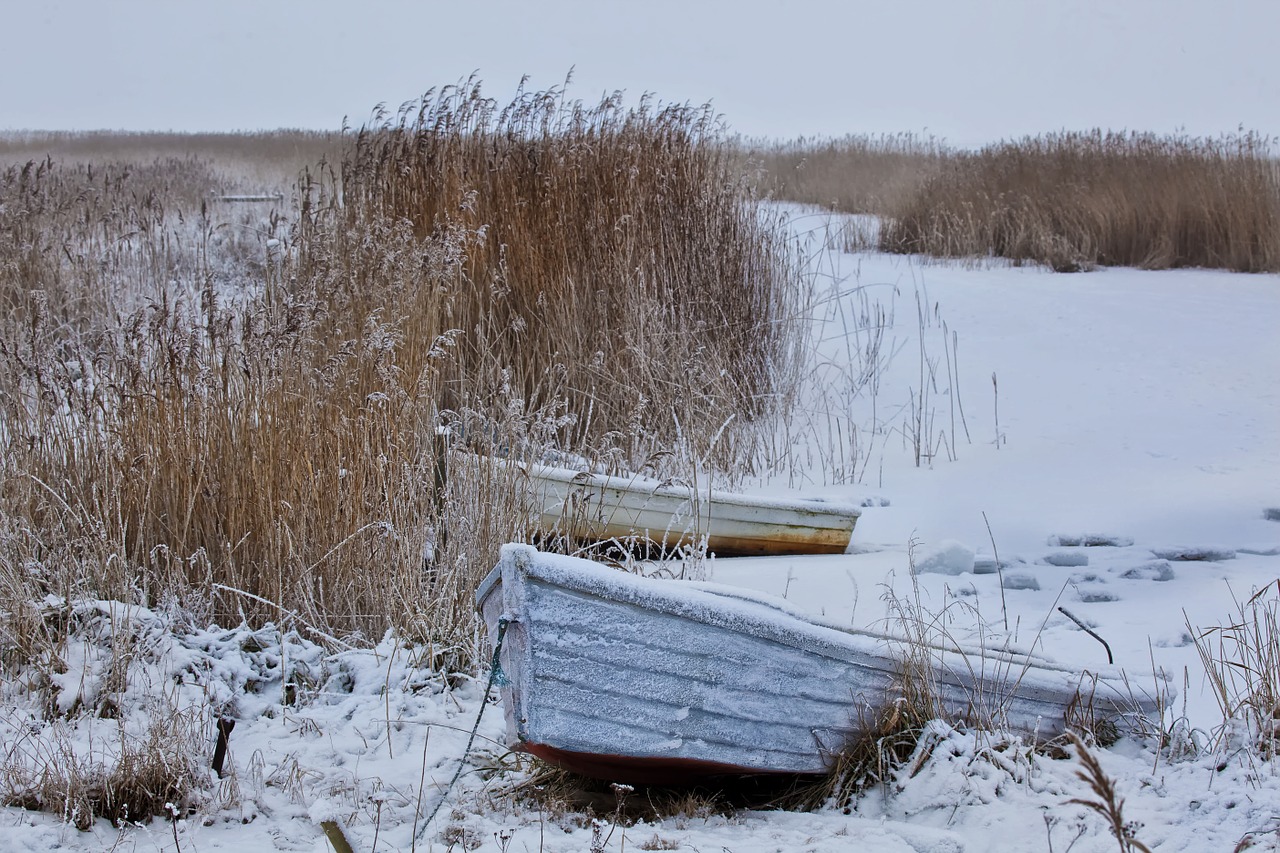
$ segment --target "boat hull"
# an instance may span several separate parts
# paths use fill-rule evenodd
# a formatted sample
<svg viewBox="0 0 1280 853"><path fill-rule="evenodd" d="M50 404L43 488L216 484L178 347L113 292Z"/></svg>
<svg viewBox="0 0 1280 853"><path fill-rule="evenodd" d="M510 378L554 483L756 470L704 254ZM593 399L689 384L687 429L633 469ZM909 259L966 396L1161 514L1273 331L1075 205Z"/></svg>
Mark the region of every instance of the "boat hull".
<svg viewBox="0 0 1280 853"><path fill-rule="evenodd" d="M492 637L503 636L498 656L508 733L513 746L588 776L629 783L689 783L705 777L739 774L815 774L824 772L838 753L877 718L880 710L903 695L903 660L914 652L900 639L868 632L850 633L810 622L784 604L719 586L638 577L573 558L510 544L476 595ZM1158 709L1155 701L1138 702L1120 682L1003 651L928 649L930 685L945 719L976 719L1046 740L1067 730L1073 714L1114 725Z"/></svg>
<svg viewBox="0 0 1280 853"><path fill-rule="evenodd" d="M714 490L700 490L643 477L615 477L533 464L526 468L538 518L538 527L545 535L562 536L574 541L616 541L626 544L647 544L667 551L684 546L697 546L705 539L707 550L721 556L748 556L778 554L828 554L845 552L861 510L848 504L818 500L774 500Z"/></svg>

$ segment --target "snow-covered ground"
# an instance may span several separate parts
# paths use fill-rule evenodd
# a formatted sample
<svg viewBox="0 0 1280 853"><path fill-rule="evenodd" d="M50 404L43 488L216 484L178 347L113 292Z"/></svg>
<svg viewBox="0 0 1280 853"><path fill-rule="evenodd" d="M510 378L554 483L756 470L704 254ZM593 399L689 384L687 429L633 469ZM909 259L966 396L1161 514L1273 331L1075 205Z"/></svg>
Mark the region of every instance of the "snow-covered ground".
<svg viewBox="0 0 1280 853"><path fill-rule="evenodd" d="M1219 625L1235 608L1233 601L1280 577L1280 524L1264 517L1280 500L1280 278L1198 270L1149 272L1122 268L1070 276L994 263L974 270L884 254L832 255L830 273L844 299L826 305L823 359L828 384L848 372L845 339L860 305L847 294L859 288L885 306L890 325L879 347L886 366L874 405L879 432L864 434L873 417L868 389L846 410L865 452L857 484L830 487L834 465L812 465L809 493L889 503L866 508L856 528L852 556L716 561L713 579L781 595L837 621L866 622L882 617L888 575L898 595L911 586L907 548L913 547L922 589L939 610L949 596L971 599L989 623L1004 623L994 551L1002 563L1009 622L1021 622L1022 639L1042 629L1042 650L1085 665L1105 650L1054 608L1061 605L1089 623L1112 645L1118 664L1151 668L1151 662L1175 674L1198 669L1185 626ZM911 395L919 399L921 354L917 296L925 311L926 411L932 411L934 458L917 464L911 445ZM1194 688L1184 697L1197 724L1213 716L1212 700ZM958 343L949 381L943 323ZM826 435L807 440L827 458ZM797 224L821 229L821 218L797 217ZM1113 544L1084 547L1067 544L1084 539Z"/></svg>
<svg viewBox="0 0 1280 853"><path fill-rule="evenodd" d="M762 590L836 622L870 625L888 617L893 595L951 615L948 631L1014 635L1053 658L1085 667L1105 662L1106 651L1059 607L1090 626L1137 679L1163 669L1180 695L1163 722L1177 734L1170 749L1130 739L1096 752L1142 842L1157 850L1232 850L1251 832L1258 850L1280 844L1280 765L1219 736L1221 720L1190 632L1229 621L1239 601L1280 578L1280 523L1264 515L1280 505L1280 278L1204 271L1154 272L1114 269L1069 276L993 263L971 268L875 254L818 254L831 296L816 306L818 386L789 432L802 476L752 485L756 490L858 499L868 503L846 556L714 560L707 570L714 581ZM154 709L156 701L202 706L201 734L212 740L211 706L237 718L223 779L200 815L117 830L101 819L83 832L49 815L10 808L0 811L0 850L327 850L320 821L338 819L355 850L589 851L594 827L572 815L547 814L504 793L524 777L502 746L501 713L491 707L480 726L471 764L429 825L481 707L482 684L430 675L418 665L427 652L385 641L373 651L327 651L298 636L180 626L172 614L89 608L73 670L61 677L63 702L94 691L109 674L119 624L135 624L129 700ZM1118 846L1100 817L1070 799L1094 799L1076 760L1056 760L970 734L938 729L928 735L929 754L888 788L869 792L850 810L693 815L599 831L601 849L724 851L1107 851ZM57 739L118 749L121 723L107 718L50 725L12 696L0 698L0 740L12 752ZM795 227L823 246L825 218L797 213ZM882 362L876 379L851 394L866 358Z"/></svg>

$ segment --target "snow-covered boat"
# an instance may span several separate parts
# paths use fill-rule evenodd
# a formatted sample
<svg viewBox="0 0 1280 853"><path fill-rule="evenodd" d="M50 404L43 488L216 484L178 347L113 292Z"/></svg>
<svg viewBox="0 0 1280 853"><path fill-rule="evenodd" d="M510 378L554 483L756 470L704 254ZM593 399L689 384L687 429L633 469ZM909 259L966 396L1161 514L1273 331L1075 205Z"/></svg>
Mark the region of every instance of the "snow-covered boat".
<svg viewBox="0 0 1280 853"><path fill-rule="evenodd" d="M1078 725L1112 733L1160 714L1157 697L1137 694L1119 671L1086 672L1006 650L923 647L883 633L845 631L810 620L782 601L719 585L640 577L577 558L544 553L526 545L506 545L499 562L477 590L477 600L495 647L508 734L514 747L583 774L621 782L673 783L709 776L770 773L819 774L880 708L902 695L905 660L926 672L945 718L976 719L1047 741Z"/></svg>
<svg viewBox="0 0 1280 853"><path fill-rule="evenodd" d="M850 504L814 499L776 499L694 488L641 476L612 476L542 465L527 465L527 472L538 517L538 528L546 535L578 541L617 541L628 545L649 544L668 552L683 545L699 545L705 536L707 551L721 556L844 553L861 510Z"/></svg>

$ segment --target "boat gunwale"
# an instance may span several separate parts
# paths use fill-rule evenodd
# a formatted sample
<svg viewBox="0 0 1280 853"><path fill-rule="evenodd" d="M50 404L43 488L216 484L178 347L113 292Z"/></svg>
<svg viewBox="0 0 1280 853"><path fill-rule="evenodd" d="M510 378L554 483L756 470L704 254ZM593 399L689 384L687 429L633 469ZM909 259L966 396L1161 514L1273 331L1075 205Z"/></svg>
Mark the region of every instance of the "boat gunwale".
<svg viewBox="0 0 1280 853"><path fill-rule="evenodd" d="M640 475L620 476L532 463L511 463L525 470L531 478L560 483L570 487L587 487L616 490L625 494L687 501L692 500L704 501L709 507L738 507L784 511L829 518L843 522L851 518L855 520L861 516L861 508L848 502L823 498L778 498L769 496L744 494L716 489L699 490L693 487ZM844 529L842 524L821 525L811 524L805 526Z"/></svg>

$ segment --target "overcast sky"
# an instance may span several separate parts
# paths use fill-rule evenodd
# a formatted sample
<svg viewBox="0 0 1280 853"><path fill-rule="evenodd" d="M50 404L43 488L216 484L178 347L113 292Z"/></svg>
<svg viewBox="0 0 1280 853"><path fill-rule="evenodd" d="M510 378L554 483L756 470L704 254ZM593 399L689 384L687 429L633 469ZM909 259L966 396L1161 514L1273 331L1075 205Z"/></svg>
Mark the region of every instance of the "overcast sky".
<svg viewBox="0 0 1280 853"><path fill-rule="evenodd" d="M393 106L478 71L487 94L506 101L526 73L535 89L558 85L573 66L572 95L587 101L620 89L633 99L648 90L665 101L712 103L736 133L781 138L866 132L925 131L962 145L1058 129L1110 128L1216 134L1244 128L1280 135L1280 0L792 0L630 0L454 0L352 0L0 0L0 128L234 130L283 127L338 128L346 115L359 126L379 101Z"/></svg>

